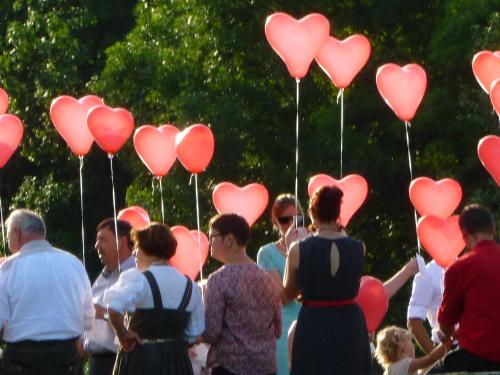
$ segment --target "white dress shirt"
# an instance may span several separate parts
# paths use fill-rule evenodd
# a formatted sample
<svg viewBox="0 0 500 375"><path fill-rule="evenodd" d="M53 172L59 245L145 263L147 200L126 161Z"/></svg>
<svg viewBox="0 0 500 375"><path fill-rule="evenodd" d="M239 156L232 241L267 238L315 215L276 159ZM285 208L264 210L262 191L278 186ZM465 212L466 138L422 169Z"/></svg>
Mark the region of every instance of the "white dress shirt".
<svg viewBox="0 0 500 375"><path fill-rule="evenodd" d="M92 330L85 332L84 339L84 347L86 351L92 354L102 353L107 351L118 352L118 346L115 341L115 334L110 325L109 322L102 319L96 319ZM104 268L92 286L93 304L106 308L104 301L104 297L106 290L118 281L120 274L118 267L113 271L111 273L105 266ZM135 267L135 258L130 256L120 264L120 271L122 272Z"/></svg>
<svg viewBox="0 0 500 375"><path fill-rule="evenodd" d="M436 334L439 328L437 320L437 313L442 301L442 291L443 285L444 269L434 261L427 264L424 272L419 272L415 277L413 281L412 293L409 304L407 314L407 319L419 319L424 320L427 318L432 329L432 341L437 344L441 342Z"/></svg>
<svg viewBox="0 0 500 375"><path fill-rule="evenodd" d="M95 311L93 304L90 283L86 272L80 260L68 252L54 248L46 240L36 240L26 244L15 254L9 257L0 267L0 325L3 325L3 339L7 342L17 342L23 340L41 341L46 340L63 340L77 337L83 334L84 329L91 329L94 321Z"/></svg>
<svg viewBox="0 0 500 375"><path fill-rule="evenodd" d="M126 312L134 313L136 308L154 308L154 303L152 293L150 286L142 272L136 269L131 269L122 273L117 283L107 290L105 297L105 302L108 307L123 314ZM153 274L159 287L162 300L163 307L167 309L178 309L186 287L186 278L174 268L166 265L156 265L154 264L149 267L149 271ZM205 329L204 308L202 303L200 287L195 283L193 284L192 296L187 306L186 311L191 313L188 325L184 333L187 340L194 341L194 338L201 335Z"/></svg>

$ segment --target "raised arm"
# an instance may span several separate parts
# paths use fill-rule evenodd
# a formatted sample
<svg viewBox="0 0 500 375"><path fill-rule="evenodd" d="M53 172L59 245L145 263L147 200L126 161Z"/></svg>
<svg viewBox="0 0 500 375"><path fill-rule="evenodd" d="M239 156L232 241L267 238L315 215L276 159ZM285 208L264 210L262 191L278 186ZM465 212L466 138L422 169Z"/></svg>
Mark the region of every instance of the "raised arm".
<svg viewBox="0 0 500 375"><path fill-rule="evenodd" d="M384 282L384 287L386 292L389 299L391 299L408 280L418 272L418 268L416 258L411 258L401 269L388 280Z"/></svg>
<svg viewBox="0 0 500 375"><path fill-rule="evenodd" d="M297 272L299 264L299 241L292 244L287 257L285 269L284 284L284 292L286 297L290 299L295 299L299 295L300 291L298 286L297 277Z"/></svg>

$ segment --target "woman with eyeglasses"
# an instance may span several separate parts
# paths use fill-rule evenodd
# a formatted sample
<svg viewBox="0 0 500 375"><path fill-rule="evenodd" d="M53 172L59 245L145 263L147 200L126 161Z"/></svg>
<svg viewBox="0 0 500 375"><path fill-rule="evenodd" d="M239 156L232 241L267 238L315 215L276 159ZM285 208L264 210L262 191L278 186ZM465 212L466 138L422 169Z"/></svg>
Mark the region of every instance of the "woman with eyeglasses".
<svg viewBox="0 0 500 375"><path fill-rule="evenodd" d="M303 213L301 205L293 195L287 194L281 194L276 199L273 204L271 211L271 216L273 227L279 235L278 239L261 247L258 252L257 257L257 263L260 267L268 272L279 287L283 289L283 279L284 275L287 251L287 233L297 222L297 226L303 227ZM300 305L293 299L282 298L282 333L277 345L278 367L278 374L284 375L289 373L288 364L288 354L287 335L290 325L297 319L300 309Z"/></svg>
<svg viewBox="0 0 500 375"><path fill-rule="evenodd" d="M194 374L188 354L188 345L200 339L205 329L204 310L199 287L188 278L169 265L168 260L175 254L177 242L167 225L153 222L147 229L131 231L134 244L137 269L131 269L122 273L117 283L108 290L105 297L111 324L116 333L121 345L114 368L114 374L146 375L165 374ZM128 327L124 323L124 315L127 311L130 317Z"/></svg>
<svg viewBox="0 0 500 375"><path fill-rule="evenodd" d="M343 193L337 186L323 186L314 192L309 205L309 214L316 231L313 235L291 245L287 259L284 286L284 290L289 298L296 298L300 293L304 300L298 317L292 351L293 353L291 371L292 375L303 374L338 374L363 375L372 373L372 362L367 329L363 312L355 300L358 293L364 264L365 248L363 242L348 236L338 223Z"/></svg>

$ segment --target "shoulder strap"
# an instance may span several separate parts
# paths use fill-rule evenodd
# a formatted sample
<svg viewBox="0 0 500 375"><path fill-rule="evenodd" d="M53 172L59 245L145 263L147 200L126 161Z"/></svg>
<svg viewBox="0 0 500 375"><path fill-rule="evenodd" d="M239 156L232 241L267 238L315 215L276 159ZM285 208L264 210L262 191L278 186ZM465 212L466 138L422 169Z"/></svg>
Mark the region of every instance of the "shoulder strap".
<svg viewBox="0 0 500 375"><path fill-rule="evenodd" d="M179 311L185 311L190 301L192 293L192 282L188 276L184 276L186 277L186 285L184 293L180 304L178 308Z"/></svg>
<svg viewBox="0 0 500 375"><path fill-rule="evenodd" d="M151 271L148 270L143 272L143 274L146 278L150 286L153 298L154 306L155 309L162 309L163 307L161 295L158 285L156 280L151 272Z"/></svg>

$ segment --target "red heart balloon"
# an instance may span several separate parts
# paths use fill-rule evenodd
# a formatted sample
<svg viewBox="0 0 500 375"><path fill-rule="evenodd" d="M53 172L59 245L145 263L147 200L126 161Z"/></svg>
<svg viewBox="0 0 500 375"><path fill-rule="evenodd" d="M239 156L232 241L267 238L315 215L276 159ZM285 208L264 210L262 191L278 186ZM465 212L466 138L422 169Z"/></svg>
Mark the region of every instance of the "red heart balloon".
<svg viewBox="0 0 500 375"><path fill-rule="evenodd" d="M153 175L157 177L165 176L171 168L176 159L175 146L175 138L179 131L176 127L168 124L156 128L150 125L145 125L138 128L135 132L133 141L135 149L140 158Z"/></svg>
<svg viewBox="0 0 500 375"><path fill-rule="evenodd" d="M148 214L146 210L139 206L132 206L119 211L116 219L126 221L134 228L140 230L149 227L150 223L150 219Z"/></svg>
<svg viewBox="0 0 500 375"><path fill-rule="evenodd" d="M493 81L500 77L500 51L493 52L489 51L481 51L475 55L472 61L472 66L473 72L477 80L481 87L486 93L490 92L491 85Z"/></svg>
<svg viewBox="0 0 500 375"><path fill-rule="evenodd" d="M87 125L97 144L106 152L110 154L115 154L125 143L132 133L134 125L134 120L132 114L127 110L120 108L112 108L105 106L98 106L91 109L87 116Z"/></svg>
<svg viewBox="0 0 500 375"><path fill-rule="evenodd" d="M493 135L488 135L480 140L478 144L478 154L480 159L482 163L486 169L494 179L500 188L500 137Z"/></svg>
<svg viewBox="0 0 500 375"><path fill-rule="evenodd" d="M9 98L7 93L4 89L0 88L0 115L5 113L7 110L9 103Z"/></svg>
<svg viewBox="0 0 500 375"><path fill-rule="evenodd" d="M439 265L445 268L449 266L458 256L464 248L465 244L458 223L459 219L459 215L454 215L445 219L431 215L425 215L418 220L417 227L417 234L423 247Z"/></svg>
<svg viewBox="0 0 500 375"><path fill-rule="evenodd" d="M490 98L494 108L498 116L500 117L500 78L497 78L491 85L490 94Z"/></svg>
<svg viewBox="0 0 500 375"><path fill-rule="evenodd" d="M320 187L326 185L338 186L343 191L344 195L342 200L340 216L340 224L345 227L347 226L354 213L361 207L367 196L368 190L368 185L366 181L362 176L354 174L347 176L340 180L337 180L330 176L325 174L319 174L310 178L308 188L309 197L312 197L313 193Z"/></svg>
<svg viewBox="0 0 500 375"><path fill-rule="evenodd" d="M88 153L93 143L94 139L87 125L87 115L90 109L96 106L104 106L103 99L93 95L88 95L77 100L70 96L60 96L52 101L50 109L50 117L56 129L68 145L74 154L78 156L83 156Z"/></svg>
<svg viewBox="0 0 500 375"><path fill-rule="evenodd" d="M427 83L426 73L422 67L416 64L411 64L401 67L395 64L386 64L378 68L376 76L376 85L381 95L390 108L393 110L397 117L404 121L410 121L414 116L424 96Z"/></svg>
<svg viewBox="0 0 500 375"><path fill-rule="evenodd" d="M310 14L299 20L298 20L285 13L279 12L273 14L266 19L265 30L266 37L272 48L280 57L285 63L291 76L297 79L303 78L307 73L309 66L327 38L330 32L330 27L328 19L324 16L316 13Z"/></svg>
<svg viewBox="0 0 500 375"><path fill-rule="evenodd" d="M353 35L342 41L340 41L333 37L329 37L325 42L316 56L316 60L320 66L337 88L346 88L363 67L369 58L371 49L369 40L364 35Z"/></svg>
<svg viewBox="0 0 500 375"><path fill-rule="evenodd" d="M23 132L23 124L19 118L11 114L2 114L0 117L0 168L3 168L8 161L19 145L22 138Z"/></svg>
<svg viewBox="0 0 500 375"><path fill-rule="evenodd" d="M215 186L212 197L214 205L219 214L230 213L236 213L244 217L250 226L261 216L268 204L269 196L267 189L263 185L256 183L249 184L241 188L229 182L223 182Z"/></svg>
<svg viewBox="0 0 500 375"><path fill-rule="evenodd" d="M427 177L421 177L413 180L410 185L409 192L410 200L415 208L421 216L428 215L434 215L444 219L450 216L458 206L462 197L462 190L460 184L456 181L450 178L442 179L437 182Z"/></svg>
<svg viewBox="0 0 500 375"><path fill-rule="evenodd" d="M202 124L195 124L185 129L177 134L175 146L177 157L181 163L189 172L197 174L204 171L210 162L212 158L214 150L214 138L210 128Z"/></svg>
<svg viewBox="0 0 500 375"><path fill-rule="evenodd" d="M194 280L198 275L200 268L200 264L203 265L207 259L209 244L207 236L203 233L196 230L189 231L185 226L175 226L170 229L177 241L177 247L175 255L169 260L170 264L180 272L187 275Z"/></svg>
<svg viewBox="0 0 500 375"><path fill-rule="evenodd" d="M358 295L356 298L356 302L361 308L364 314L367 327L369 333L375 332L379 326L388 310L388 297L383 284L379 279L371 276L363 276L361 279Z"/></svg>

